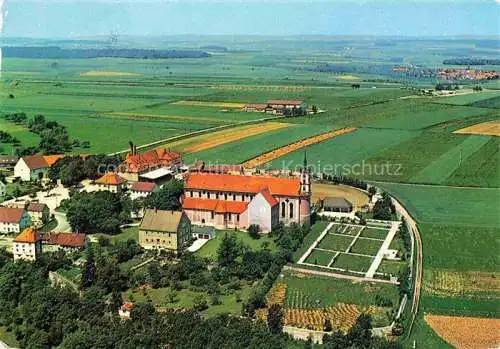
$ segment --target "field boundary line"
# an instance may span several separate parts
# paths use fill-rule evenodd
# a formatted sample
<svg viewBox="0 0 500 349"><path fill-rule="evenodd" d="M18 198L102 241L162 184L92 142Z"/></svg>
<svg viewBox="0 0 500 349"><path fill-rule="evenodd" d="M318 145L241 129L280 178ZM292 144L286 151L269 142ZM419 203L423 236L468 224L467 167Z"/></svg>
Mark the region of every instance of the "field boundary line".
<svg viewBox="0 0 500 349"><path fill-rule="evenodd" d="M329 271L329 272L325 271L321 271L304 268L297 267L292 265L285 265L283 270L288 270L306 274L329 277L336 279L345 279L360 282L373 282L377 283L396 284L390 280L382 279L368 279L362 276L356 276L337 273ZM328 268L331 270L333 268Z"/></svg>
<svg viewBox="0 0 500 349"><path fill-rule="evenodd" d="M366 273L365 277L372 278L375 273L379 267L383 259L384 253L386 252L399 228L400 224L399 222L393 222L391 228L387 234L385 239L378 251L370 267Z"/></svg>
<svg viewBox="0 0 500 349"><path fill-rule="evenodd" d="M275 117L270 117L253 120L245 121L237 123L217 126L184 134L179 135L156 141L150 143L137 146L137 149L140 150L161 145L169 142L182 140L201 135L210 133L216 131L247 125L256 124L263 122L274 120L283 119L287 116L273 116ZM125 149L117 152L106 154L109 156L113 156L127 153L130 149Z"/></svg>

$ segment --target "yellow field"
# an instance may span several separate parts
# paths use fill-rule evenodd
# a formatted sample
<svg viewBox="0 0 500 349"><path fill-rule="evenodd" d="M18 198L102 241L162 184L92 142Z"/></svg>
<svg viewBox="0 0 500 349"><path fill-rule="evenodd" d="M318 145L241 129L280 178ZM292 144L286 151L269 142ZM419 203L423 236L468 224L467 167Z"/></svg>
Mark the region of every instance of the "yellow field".
<svg viewBox="0 0 500 349"><path fill-rule="evenodd" d="M141 76L142 74L127 72L107 71L86 71L88 72L80 73L80 76L97 77L111 77L130 76Z"/></svg>
<svg viewBox="0 0 500 349"><path fill-rule="evenodd" d="M278 282L271 288L267 295L267 305L276 304L283 306L285 300L286 290L288 285L284 283Z"/></svg>
<svg viewBox="0 0 500 349"><path fill-rule="evenodd" d="M182 101L177 101L170 104L178 105L197 106L213 107L217 107L229 109L240 109L244 107L245 103L225 102L218 102L196 101L192 101L180 100Z"/></svg>
<svg viewBox="0 0 500 349"><path fill-rule="evenodd" d="M312 202L315 203L320 199L323 199L327 196L339 197L343 197L350 201L354 206L358 209L365 205L369 203L369 196L362 191L356 188L340 184L338 185L319 183L312 183Z"/></svg>
<svg viewBox="0 0 500 349"><path fill-rule="evenodd" d="M300 149L304 147L318 143L338 136L353 132L357 129L354 128L343 128L341 129L327 132L322 134L307 138L261 155L244 163L244 167L249 168L254 168L264 164L282 156Z"/></svg>
<svg viewBox="0 0 500 349"><path fill-rule="evenodd" d="M464 317L443 316L435 315L425 315L425 320L440 337L458 349L477 349L498 348L500 343L500 319Z"/></svg>
<svg viewBox="0 0 500 349"><path fill-rule="evenodd" d="M454 132L454 133L459 134L466 134L483 135L496 136L500 136L500 120L495 120L493 121L485 122L461 129Z"/></svg>
<svg viewBox="0 0 500 349"><path fill-rule="evenodd" d="M274 122L270 122L262 124L249 126L243 129L232 129L228 130L222 135L216 135L212 132L210 139L205 141L188 147L184 149L184 153L193 153L209 149L225 144L260 134L280 129L285 128L290 126L290 124Z"/></svg>
<svg viewBox="0 0 500 349"><path fill-rule="evenodd" d="M424 290L430 294L447 297L446 296L460 295L466 293L483 293L496 294L500 297L500 273L490 272L458 272L450 271L429 269L425 271L425 277Z"/></svg>
<svg viewBox="0 0 500 349"><path fill-rule="evenodd" d="M351 75L341 75L336 77L337 79L341 80L352 81L359 80L361 79L357 76Z"/></svg>

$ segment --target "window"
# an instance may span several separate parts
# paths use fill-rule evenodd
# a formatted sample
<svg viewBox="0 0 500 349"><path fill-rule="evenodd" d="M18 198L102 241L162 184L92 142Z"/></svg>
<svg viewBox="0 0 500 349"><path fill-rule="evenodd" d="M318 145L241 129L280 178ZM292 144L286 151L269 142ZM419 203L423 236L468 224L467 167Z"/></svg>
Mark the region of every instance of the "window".
<svg viewBox="0 0 500 349"><path fill-rule="evenodd" d="M236 196L237 195L233 194L233 201L236 201Z"/></svg>
<svg viewBox="0 0 500 349"><path fill-rule="evenodd" d="M284 218L286 215L286 207L284 202L282 202L281 207L281 216Z"/></svg>
<svg viewBox="0 0 500 349"><path fill-rule="evenodd" d="M236 219L237 222L239 222L240 218L240 216L241 215L237 214Z"/></svg>
<svg viewBox="0 0 500 349"><path fill-rule="evenodd" d="M215 217L215 215L213 211L211 211L211 219L213 220Z"/></svg>
<svg viewBox="0 0 500 349"><path fill-rule="evenodd" d="M293 208L293 203L290 203L289 206L290 211L289 213L289 217L292 218L293 218L294 212L293 214L293 210L294 206Z"/></svg>
<svg viewBox="0 0 500 349"><path fill-rule="evenodd" d="M232 220L232 214L230 213L228 213L228 220Z"/></svg>
<svg viewBox="0 0 500 349"><path fill-rule="evenodd" d="M219 197L219 193L216 193L216 198L218 201Z"/></svg>
<svg viewBox="0 0 500 349"><path fill-rule="evenodd" d="M191 190L189 193L190 198L191 197L193 197L193 193Z"/></svg>

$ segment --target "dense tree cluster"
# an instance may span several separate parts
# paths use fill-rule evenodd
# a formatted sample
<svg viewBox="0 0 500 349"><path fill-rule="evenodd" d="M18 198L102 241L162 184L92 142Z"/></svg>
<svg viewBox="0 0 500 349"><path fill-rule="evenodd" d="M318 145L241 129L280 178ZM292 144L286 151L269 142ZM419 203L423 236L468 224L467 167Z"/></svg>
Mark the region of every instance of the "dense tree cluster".
<svg viewBox="0 0 500 349"><path fill-rule="evenodd" d="M333 174L333 175L328 174L324 174L323 177L324 179L333 184L343 184L358 188L363 190L367 190L368 186L369 185L365 182L359 179L346 176Z"/></svg>
<svg viewBox="0 0 500 349"><path fill-rule="evenodd" d="M145 207L149 208L153 208L161 210L176 210L180 209L181 205L179 199L183 192L184 188L183 181L177 180L172 180L167 183L158 191L151 194L146 198L144 203Z"/></svg>
<svg viewBox="0 0 500 349"><path fill-rule="evenodd" d="M395 212L395 207L389 195L385 192L383 192L381 197L375 204L373 208L373 217L374 219L385 220L391 220L392 216Z"/></svg>
<svg viewBox="0 0 500 349"><path fill-rule="evenodd" d="M444 66L445 65L464 65L468 66L475 65L500 65L500 59L488 58L454 58L452 59L447 59L443 61Z"/></svg>
<svg viewBox="0 0 500 349"><path fill-rule="evenodd" d="M109 156L102 154L98 155L90 155L85 158L78 156L67 156L56 161L49 170L48 177L55 183L59 178L64 186L72 186L77 184L84 179L89 179L94 180L101 176L110 168L115 168L119 166L121 162L120 158L116 156Z"/></svg>
<svg viewBox="0 0 500 349"><path fill-rule="evenodd" d="M81 192L73 194L70 198L63 201L60 205L66 209L67 217L71 227L75 232L94 233L105 233L114 234L119 232L119 226L130 219L130 198L106 191L99 191L97 192Z"/></svg>

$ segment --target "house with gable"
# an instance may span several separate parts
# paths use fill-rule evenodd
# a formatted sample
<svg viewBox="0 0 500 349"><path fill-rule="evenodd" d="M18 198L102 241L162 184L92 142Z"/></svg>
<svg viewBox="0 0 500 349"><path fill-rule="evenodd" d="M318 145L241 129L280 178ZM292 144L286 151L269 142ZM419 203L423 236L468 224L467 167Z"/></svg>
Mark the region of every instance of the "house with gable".
<svg viewBox="0 0 500 349"><path fill-rule="evenodd" d="M19 233L31 225L31 220L29 215L27 211L23 208L4 207L0 207L0 234L4 234Z"/></svg>
<svg viewBox="0 0 500 349"><path fill-rule="evenodd" d="M13 251L14 261L21 260L34 261L40 257L42 253L41 246L41 239L39 233L32 228L25 228L14 240L12 251Z"/></svg>
<svg viewBox="0 0 500 349"><path fill-rule="evenodd" d="M18 178L22 181L41 180L47 177L49 168L58 160L65 156L63 155L49 155L45 156L39 155L34 155L30 156L25 156L20 158L14 167L14 177Z"/></svg>

